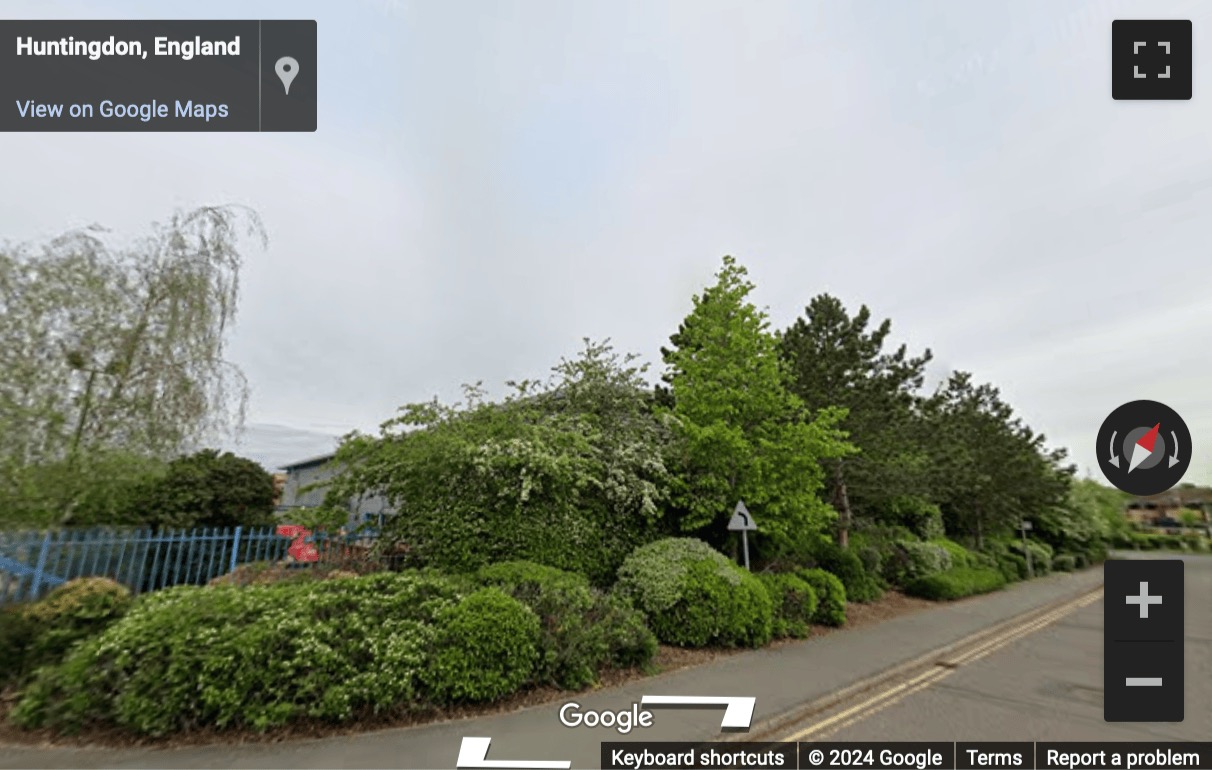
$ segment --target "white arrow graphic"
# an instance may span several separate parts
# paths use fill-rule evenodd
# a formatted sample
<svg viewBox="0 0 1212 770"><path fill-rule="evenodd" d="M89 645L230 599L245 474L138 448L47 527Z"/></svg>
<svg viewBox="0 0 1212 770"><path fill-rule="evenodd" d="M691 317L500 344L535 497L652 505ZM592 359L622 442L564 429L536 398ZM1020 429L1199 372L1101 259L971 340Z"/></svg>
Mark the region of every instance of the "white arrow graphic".
<svg viewBox="0 0 1212 770"><path fill-rule="evenodd" d="M641 700L641 705L685 705L689 706L712 705L722 705L726 707L721 725L721 729L738 729L745 730L750 727L756 698L741 696L656 696L644 695Z"/></svg>
<svg viewBox="0 0 1212 770"><path fill-rule="evenodd" d="M463 737L456 765L459 770L477 768L496 768L518 770L568 770L571 765L571 761L503 760L487 760L486 756L490 746L491 738L485 737Z"/></svg>
<svg viewBox="0 0 1212 770"><path fill-rule="evenodd" d="M1168 458L1168 467L1172 467L1180 462L1178 455L1178 444L1176 432L1172 431L1173 446L1174 448L1173 455Z"/></svg>
<svg viewBox="0 0 1212 770"><path fill-rule="evenodd" d="M1110 447L1111 457L1109 461L1114 467L1119 468L1120 466L1120 462L1119 457L1116 451L1115 439L1118 432L1114 431L1110 440Z"/></svg>

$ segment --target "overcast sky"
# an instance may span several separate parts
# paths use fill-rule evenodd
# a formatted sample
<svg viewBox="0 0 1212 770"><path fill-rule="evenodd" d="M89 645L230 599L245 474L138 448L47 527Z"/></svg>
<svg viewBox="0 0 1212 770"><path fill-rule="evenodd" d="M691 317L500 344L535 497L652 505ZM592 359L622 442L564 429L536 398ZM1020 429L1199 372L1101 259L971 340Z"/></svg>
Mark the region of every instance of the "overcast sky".
<svg viewBox="0 0 1212 770"><path fill-rule="evenodd" d="M458 396L460 383L538 376L580 348L581 337L605 338L652 361L727 253L745 263L776 326L786 326L822 291L892 319L897 340L936 351L938 377L957 367L996 384L1027 421L1097 474L1094 437L1106 414L1123 402L1143 398L1165 401L1185 417L1196 441L1189 481L1212 481L1212 43L1212 8L1189 2L933 2L564 0L281 3L69 3L0 1L8 18L315 18L319 27L319 130L313 134L2 134L0 237L24 242L96 221L132 235L178 208L229 202L249 204L265 217L272 242L247 256L240 313L230 351L253 385L249 424L237 450L271 467L333 449L336 434L375 427L405 402ZM1114 18L1194 18L1194 98L1188 102L1115 102L1110 97L1110 31Z"/></svg>

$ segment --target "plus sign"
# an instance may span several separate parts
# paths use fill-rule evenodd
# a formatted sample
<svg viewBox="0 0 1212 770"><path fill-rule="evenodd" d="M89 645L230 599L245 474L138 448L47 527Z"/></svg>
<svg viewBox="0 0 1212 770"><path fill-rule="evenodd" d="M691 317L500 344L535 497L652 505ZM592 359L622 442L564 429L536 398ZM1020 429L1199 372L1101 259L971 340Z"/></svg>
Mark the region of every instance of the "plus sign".
<svg viewBox="0 0 1212 770"><path fill-rule="evenodd" d="M1148 612L1149 605L1153 604L1162 605L1162 599L1161 595L1153 596L1148 595L1148 582L1141 581L1140 584L1140 595L1126 597L1126 604L1135 604L1139 606L1139 618L1146 619L1149 617Z"/></svg>

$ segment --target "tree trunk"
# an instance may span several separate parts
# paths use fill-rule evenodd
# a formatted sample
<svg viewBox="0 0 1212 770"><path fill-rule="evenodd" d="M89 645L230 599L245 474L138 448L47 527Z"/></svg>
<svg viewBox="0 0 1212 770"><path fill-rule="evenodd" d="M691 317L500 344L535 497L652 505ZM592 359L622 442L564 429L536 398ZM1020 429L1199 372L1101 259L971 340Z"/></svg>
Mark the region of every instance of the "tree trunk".
<svg viewBox="0 0 1212 770"><path fill-rule="evenodd" d="M76 426L69 451L69 458L68 467L73 470L76 468L79 450L87 420L91 409L94 384L98 371L92 370L89 374Z"/></svg>
<svg viewBox="0 0 1212 770"><path fill-rule="evenodd" d="M838 545L844 549L848 548L849 538L849 533L852 523L852 514L843 473L843 462L839 460L834 469L834 505L839 514L838 525Z"/></svg>
<svg viewBox="0 0 1212 770"><path fill-rule="evenodd" d="M975 532L976 550L981 551L983 548L983 520L979 510L975 517Z"/></svg>

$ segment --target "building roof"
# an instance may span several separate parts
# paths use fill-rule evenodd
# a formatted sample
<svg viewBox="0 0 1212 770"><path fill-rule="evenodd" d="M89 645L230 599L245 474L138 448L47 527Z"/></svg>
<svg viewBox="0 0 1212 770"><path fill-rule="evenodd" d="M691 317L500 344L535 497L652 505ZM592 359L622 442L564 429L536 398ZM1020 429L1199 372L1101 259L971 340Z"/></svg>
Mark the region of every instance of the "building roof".
<svg viewBox="0 0 1212 770"><path fill-rule="evenodd" d="M281 466L282 469L288 471L324 464L330 461L335 457L335 453L329 453L301 460L285 465Z"/></svg>
<svg viewBox="0 0 1212 770"><path fill-rule="evenodd" d="M1134 498L1133 503L1146 503L1176 505L1197 504L1212 504L1212 488L1192 486L1181 486L1153 496Z"/></svg>

